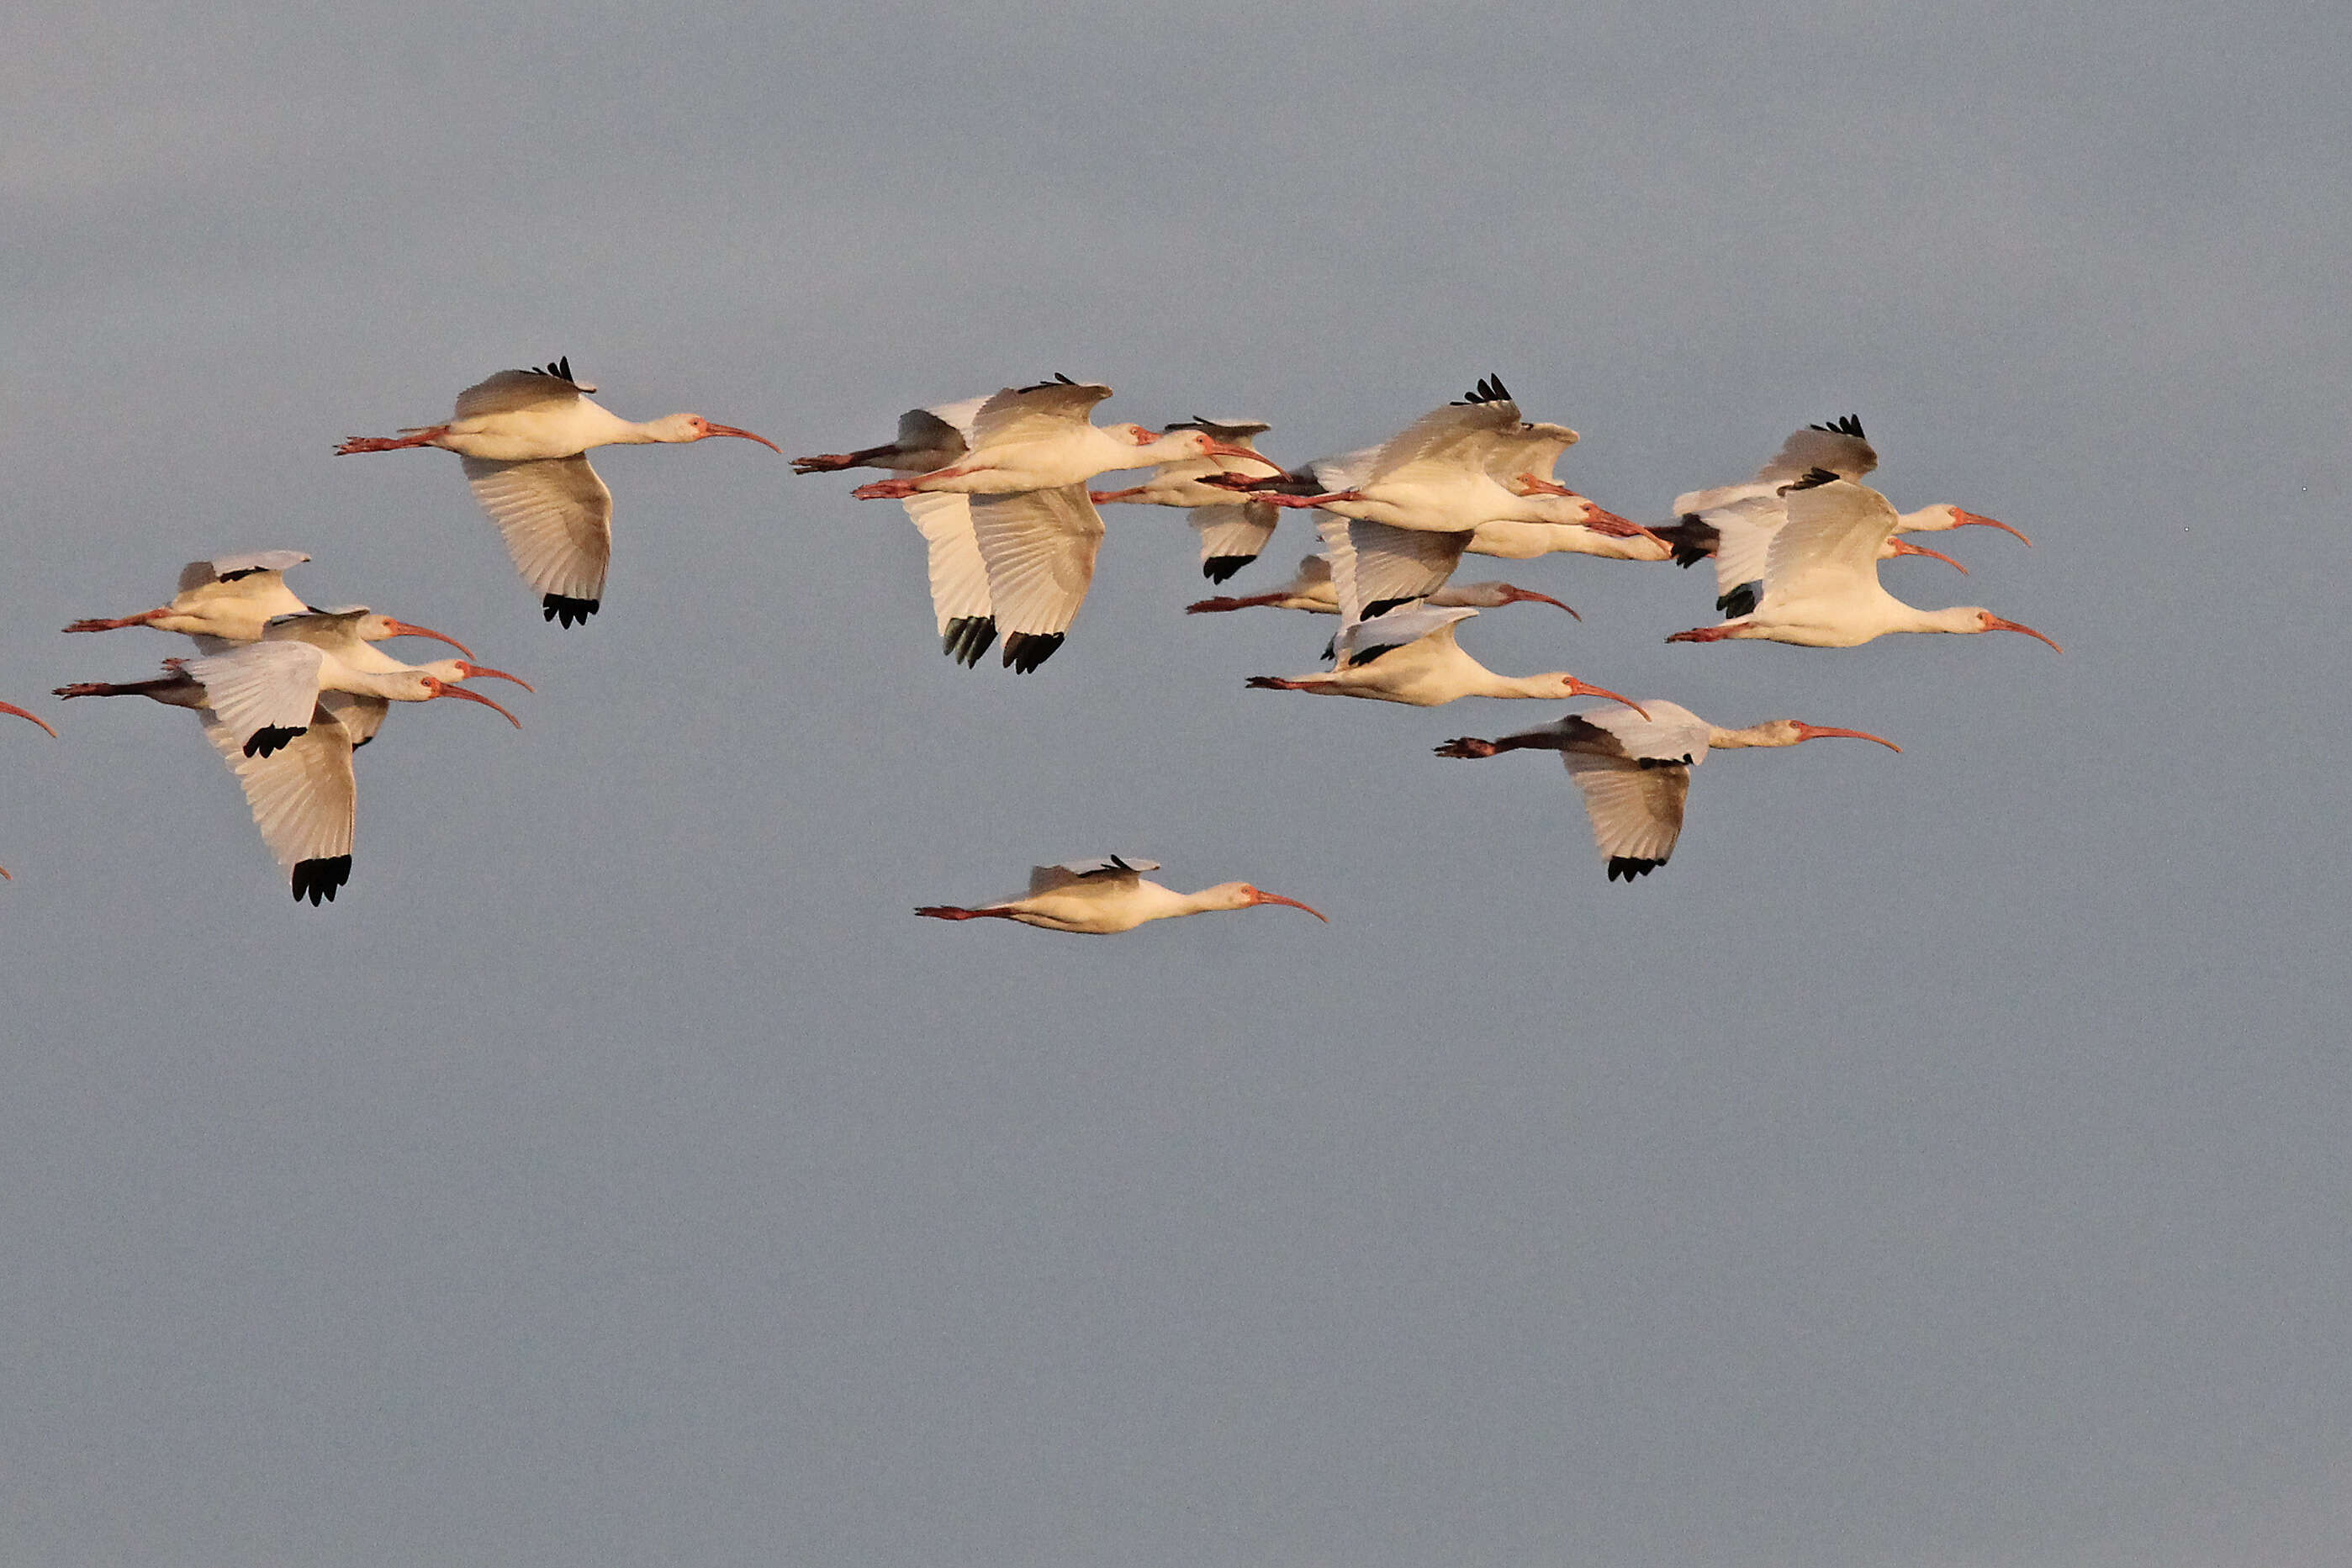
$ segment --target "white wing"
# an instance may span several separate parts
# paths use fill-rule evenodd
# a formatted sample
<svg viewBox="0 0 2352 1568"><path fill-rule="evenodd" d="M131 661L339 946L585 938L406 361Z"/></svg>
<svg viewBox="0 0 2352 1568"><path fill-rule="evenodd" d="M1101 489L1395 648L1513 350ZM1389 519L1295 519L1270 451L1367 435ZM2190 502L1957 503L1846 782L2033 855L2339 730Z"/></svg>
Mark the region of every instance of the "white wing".
<svg viewBox="0 0 2352 1568"><path fill-rule="evenodd" d="M1877 584L1877 557L1900 518L1884 495L1852 480L1841 480L1790 490L1784 495L1789 517L1769 546L1764 580L1766 602L1843 595Z"/></svg>
<svg viewBox="0 0 2352 1568"><path fill-rule="evenodd" d="M596 388L571 378L567 359L543 369L502 371L462 392L457 399L455 415L457 420L569 402Z"/></svg>
<svg viewBox="0 0 2352 1568"><path fill-rule="evenodd" d="M1505 401L1449 405L1428 413L1381 446L1364 484L1390 479L1408 470L1482 467L1485 450L1497 436L1518 428L1520 420L1516 403Z"/></svg>
<svg viewBox="0 0 2352 1568"><path fill-rule="evenodd" d="M1716 528L1718 537L1715 563L1718 594L1727 594L1741 584L1762 580L1771 542L1787 520L1785 498L1773 494L1749 497L1695 514L1704 522Z"/></svg>
<svg viewBox="0 0 2352 1568"><path fill-rule="evenodd" d="M263 840L278 863L297 874L297 898L314 884L320 890L311 902L330 897L347 876L353 841L356 794L352 766L353 737L322 704L313 712L306 733L267 757L243 755L241 737L210 712L204 714L205 733L240 782ZM307 873L300 870L308 862L324 862Z"/></svg>
<svg viewBox="0 0 2352 1568"><path fill-rule="evenodd" d="M1689 768L1677 765L1643 767L1636 761L1573 750L1563 751L1563 762L1582 795L1598 847L1607 858L1610 880L1633 878L1666 862L1679 836L1689 784Z"/></svg>
<svg viewBox="0 0 2352 1568"><path fill-rule="evenodd" d="M1371 446L1314 460L1306 465L1306 471L1328 493L1356 488L1370 476L1382 450L1381 446Z"/></svg>
<svg viewBox="0 0 2352 1568"><path fill-rule="evenodd" d="M1190 526L1200 534L1203 568L1228 561L1235 570L1243 563L1256 558L1269 542L1277 524L1278 509L1268 503L1254 500L1192 508L1189 514Z"/></svg>
<svg viewBox="0 0 2352 1568"><path fill-rule="evenodd" d="M583 455L562 458L512 462L463 458L464 472L478 503L499 527L518 570L532 589L542 595L583 601L593 608L601 602L610 553L611 494Z"/></svg>
<svg viewBox="0 0 2352 1568"><path fill-rule="evenodd" d="M1827 426L1815 425L1792 433L1777 454L1757 473L1757 482L1777 487L1799 479L1809 470L1822 469L1849 479L1858 479L1871 473L1878 464L1874 450L1864 436L1858 420L1849 418Z"/></svg>
<svg viewBox="0 0 2352 1568"><path fill-rule="evenodd" d="M1416 603L1345 627L1335 644L1339 668L1368 660L1379 651L1404 649L1423 642L1452 642L1458 623L1479 613L1475 608L1440 608Z"/></svg>
<svg viewBox="0 0 2352 1568"><path fill-rule="evenodd" d="M308 554L292 550L265 550L221 557L187 563L179 577L178 591L184 593L205 585L236 581L265 573L273 581L286 570L311 559Z"/></svg>
<svg viewBox="0 0 2352 1568"><path fill-rule="evenodd" d="M1680 705L1661 699L1640 699L1649 716L1627 707L1612 706L1567 716L1557 727L1564 736L1563 749L1638 762L1670 763L1696 767L1708 756L1710 725Z"/></svg>
<svg viewBox="0 0 2352 1568"><path fill-rule="evenodd" d="M1580 439L1577 432L1563 425L1534 423L1498 434L1489 444L1484 455L1488 475L1509 488L1524 475L1551 482L1559 455Z"/></svg>
<svg viewBox="0 0 2352 1568"><path fill-rule="evenodd" d="M185 662L180 666L205 689L206 706L235 737L238 746L271 746L270 735L288 740L309 727L318 699L323 655L319 648L300 642L262 642Z"/></svg>
<svg viewBox="0 0 2352 1568"><path fill-rule="evenodd" d="M1082 484L1039 491L969 497L970 510L980 552L986 566L991 601L1000 632L1034 636L1057 635L1068 630L1088 590L1104 527Z"/></svg>
<svg viewBox="0 0 2352 1568"><path fill-rule="evenodd" d="M1332 578L1344 623L1424 598L1443 587L1456 570L1472 534L1412 530L1323 514L1318 527L1329 552Z"/></svg>
<svg viewBox="0 0 2352 1568"><path fill-rule="evenodd" d="M1110 387L1097 383L1079 383L1059 377L1055 381L1022 388L1006 388L985 399L975 412L967 437L972 449L1058 434L1088 421L1092 408L1113 394Z"/></svg>
<svg viewBox="0 0 2352 1568"><path fill-rule="evenodd" d="M1112 855L1053 865L1033 867L1027 892L1030 896L1081 883L1136 883L1143 873L1160 869L1160 863L1140 857Z"/></svg>
<svg viewBox="0 0 2352 1568"><path fill-rule="evenodd" d="M940 633L944 636L953 622L991 617L992 609L986 567L981 553L971 518L971 497L956 493L920 493L905 498L902 504L927 541L930 591Z"/></svg>
<svg viewBox="0 0 2352 1568"><path fill-rule="evenodd" d="M350 735L352 747L356 749L372 742L381 729L391 706L388 699L376 696L327 691L320 694L319 706L333 716Z"/></svg>

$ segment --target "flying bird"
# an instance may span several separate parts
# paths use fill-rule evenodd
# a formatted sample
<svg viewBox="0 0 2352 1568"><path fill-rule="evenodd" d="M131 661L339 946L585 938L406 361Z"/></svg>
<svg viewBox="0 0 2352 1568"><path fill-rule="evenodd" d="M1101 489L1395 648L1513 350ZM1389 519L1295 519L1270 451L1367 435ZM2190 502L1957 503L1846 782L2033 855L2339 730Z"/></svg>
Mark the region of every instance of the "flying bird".
<svg viewBox="0 0 2352 1568"><path fill-rule="evenodd" d="M213 653L264 639L271 623L287 618L325 613L355 613L352 610L320 612L304 602L283 583L283 570L311 559L297 551L265 551L188 563L182 570L177 596L166 605L124 618L79 620L62 629L68 633L92 632L142 625L188 635L203 652ZM472 657L464 644L437 631L360 610L355 634L369 643L410 635L442 642Z"/></svg>
<svg viewBox="0 0 2352 1568"><path fill-rule="evenodd" d="M1784 488L1789 520L1774 537L1766 560L1763 592L1753 612L1716 625L1673 633L1666 641L1704 643L1729 639L1761 639L1812 647L1851 647L1890 632L1978 633L2000 629L2030 635L2059 648L2047 635L1975 606L1927 611L1906 603L1885 591L1876 578L1879 552L1899 518L1890 503L1877 491L1824 470L1812 470Z"/></svg>
<svg viewBox="0 0 2352 1568"><path fill-rule="evenodd" d="M1216 476L1237 476L1252 479L1282 477L1284 471L1271 458L1244 459L1227 453L1166 465L1143 485L1118 490L1091 492L1090 499L1097 505L1112 503L1145 504L1188 509L1190 525L1200 536L1202 576L1220 584L1260 555L1279 521L1279 509L1262 498L1238 498L1230 489L1202 482ZM1195 418L1169 425L1169 430L1201 430L1229 446L1255 453L1254 438L1270 428L1266 421Z"/></svg>
<svg viewBox="0 0 2352 1568"><path fill-rule="evenodd" d="M1667 864L1681 831L1691 773L1713 749L1791 746L1815 738L1840 737L1868 739L1900 752L1895 743L1867 732L1816 726L1791 719L1776 719L1735 731L1714 726L1676 704L1654 697L1641 704L1647 715L1621 709L1570 715L1552 724L1493 740L1462 737L1434 749L1439 757L1481 759L1516 749L1557 750L1582 796L1609 881L1630 881Z"/></svg>
<svg viewBox="0 0 2352 1568"><path fill-rule="evenodd" d="M1214 911L1230 911L1273 904L1299 908L1327 923L1328 918L1303 903L1238 882L1223 883L1188 894L1143 879L1141 873L1160 869L1157 862L1115 855L1033 869L1025 894L981 907L922 906L914 911L919 916L957 921L995 917L1051 930L1093 935L1123 933L1149 921Z"/></svg>
<svg viewBox="0 0 2352 1568"><path fill-rule="evenodd" d="M1418 604L1346 625L1335 645L1339 663L1334 670L1299 677L1251 676L1246 687L1356 697L1423 706L1440 706L1465 696L1550 699L1591 695L1630 704L1630 700L1563 672L1516 677L1498 675L1457 647L1456 628L1479 612L1466 607L1442 609Z"/></svg>
<svg viewBox="0 0 2352 1568"><path fill-rule="evenodd" d="M568 626L583 622L600 609L611 550L611 494L583 454L611 444L685 444L720 435L746 439L780 451L767 438L686 412L643 423L623 420L586 397L597 388L572 376L566 357L542 368L502 371L460 393L450 423L406 429L394 438L350 437L334 450L341 455L434 446L457 454L477 500L499 528L517 569L542 601L543 619Z"/></svg>

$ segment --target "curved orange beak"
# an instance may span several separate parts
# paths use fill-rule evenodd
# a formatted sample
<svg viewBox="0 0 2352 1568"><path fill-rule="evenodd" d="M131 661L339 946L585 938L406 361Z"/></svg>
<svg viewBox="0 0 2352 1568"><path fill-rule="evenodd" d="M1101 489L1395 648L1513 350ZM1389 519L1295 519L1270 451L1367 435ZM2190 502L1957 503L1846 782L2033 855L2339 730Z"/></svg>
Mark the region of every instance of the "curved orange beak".
<svg viewBox="0 0 2352 1568"><path fill-rule="evenodd" d="M1564 611L1580 622L1580 614L1565 603L1550 596L1519 588L1515 585L1505 585L1510 602L1528 601L1542 602L1552 605Z"/></svg>
<svg viewBox="0 0 2352 1568"><path fill-rule="evenodd" d="M1261 454L1249 447L1215 440L1212 438L1205 448L1206 455L1244 459L1264 465L1276 474L1281 472L1280 468ZM1260 477L1264 476L1249 476L1253 477Z"/></svg>
<svg viewBox="0 0 2352 1568"><path fill-rule="evenodd" d="M2030 548L2032 542L2021 531L2010 525L1990 517L1955 508L1956 518L1955 527L1973 525L1989 527L2011 533Z"/></svg>
<svg viewBox="0 0 2352 1568"><path fill-rule="evenodd" d="M1618 693L1590 684L1571 675L1570 679L1570 696L1600 696L1617 702L1633 709L1646 720L1651 716L1637 702Z"/></svg>
<svg viewBox="0 0 2352 1568"><path fill-rule="evenodd" d="M1874 741L1899 753L1902 748L1895 743L1876 735L1853 729L1839 728L1814 726L1799 721L1797 725L1801 740L1826 737L1853 737Z"/></svg>
<svg viewBox="0 0 2352 1568"><path fill-rule="evenodd" d="M707 435L733 437L746 439L766 446L781 455L781 450L771 441L750 431L712 423L708 424Z"/></svg>
<svg viewBox="0 0 2352 1568"><path fill-rule="evenodd" d="M1263 891L1253 889L1252 905L1278 904L1298 908L1328 925L1328 917L1302 902Z"/></svg>
<svg viewBox="0 0 2352 1568"><path fill-rule="evenodd" d="M501 706L484 695L428 676L433 696L469 700L490 707L503 716L518 729L522 727L518 718Z"/></svg>
<svg viewBox="0 0 2352 1568"><path fill-rule="evenodd" d="M461 668L466 678L476 678L484 677L503 679L521 686L527 691L535 693L535 689L520 678L505 672L461 661Z"/></svg>
<svg viewBox="0 0 2352 1568"><path fill-rule="evenodd" d="M15 705L0 702L0 713L5 713L24 718L37 725L55 737L58 734L47 723L37 716Z"/></svg>
<svg viewBox="0 0 2352 1568"><path fill-rule="evenodd" d="M2031 627L1993 615L1988 612L1984 615L1985 630L2005 630L2028 635L2044 642L2055 651L2063 652L2063 648L2053 640Z"/></svg>
<svg viewBox="0 0 2352 1568"><path fill-rule="evenodd" d="M428 628L385 617L394 636L410 636L439 641L457 649L469 659L473 656L469 648L454 638Z"/></svg>
<svg viewBox="0 0 2352 1568"><path fill-rule="evenodd" d="M1936 550L1897 538L1891 540L1895 555L1898 557L1906 556L1918 556L1937 559L1956 569L1964 575L1968 574L1968 569L1955 559Z"/></svg>

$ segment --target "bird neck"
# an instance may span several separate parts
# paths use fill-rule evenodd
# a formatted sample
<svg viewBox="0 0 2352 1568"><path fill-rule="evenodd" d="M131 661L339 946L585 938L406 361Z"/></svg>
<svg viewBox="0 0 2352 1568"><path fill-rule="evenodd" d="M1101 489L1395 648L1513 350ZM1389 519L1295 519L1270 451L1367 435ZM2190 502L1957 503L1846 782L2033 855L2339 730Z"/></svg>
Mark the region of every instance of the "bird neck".
<svg viewBox="0 0 2352 1568"><path fill-rule="evenodd" d="M1708 745L1711 749L1787 747L1795 744L1802 737L1787 727L1770 722L1738 729L1728 729L1712 725L1708 727Z"/></svg>
<svg viewBox="0 0 2352 1568"><path fill-rule="evenodd" d="M1948 504L1937 504L1899 515L1894 532L1944 531L1952 529L1958 526L1957 509Z"/></svg>
<svg viewBox="0 0 2352 1568"><path fill-rule="evenodd" d="M1516 677L1499 675L1481 665L1477 667L1480 679L1469 694L1497 697L1559 700L1568 696L1567 684L1570 677L1559 672Z"/></svg>
<svg viewBox="0 0 2352 1568"><path fill-rule="evenodd" d="M1984 631L1984 612L1979 607L1955 607L1935 610L1919 609L1896 601L1899 611L1893 618L1893 630L1914 632L1975 633Z"/></svg>

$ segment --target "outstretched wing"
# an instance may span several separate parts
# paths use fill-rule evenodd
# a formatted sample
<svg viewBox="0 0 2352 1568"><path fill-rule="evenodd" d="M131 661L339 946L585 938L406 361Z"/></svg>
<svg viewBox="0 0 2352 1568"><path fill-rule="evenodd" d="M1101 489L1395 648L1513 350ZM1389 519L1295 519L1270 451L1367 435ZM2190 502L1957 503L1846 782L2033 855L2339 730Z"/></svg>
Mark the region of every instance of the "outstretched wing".
<svg viewBox="0 0 2352 1568"><path fill-rule="evenodd" d="M1679 837L1689 785L1690 768L1680 765L1643 766L1638 761L1580 750L1564 750L1562 758L1571 778L1582 795L1597 846L1606 859L1609 880L1631 880L1666 863Z"/></svg>
<svg viewBox="0 0 2352 1568"><path fill-rule="evenodd" d="M1369 662L1382 655L1423 643L1452 642L1457 623L1479 613L1475 609L1465 607L1440 608L1417 602L1344 627L1334 646L1339 668Z"/></svg>
<svg viewBox="0 0 2352 1568"><path fill-rule="evenodd" d="M1486 444L1521 424L1517 405L1507 400L1451 404L1428 413L1381 445L1363 485L1389 479L1412 469L1434 469L1464 465L1479 466Z"/></svg>
<svg viewBox="0 0 2352 1568"><path fill-rule="evenodd" d="M260 576L273 583L284 570L311 559L306 553L291 550L265 550L217 557L212 559L189 562L184 568L177 583L178 591L184 593L207 584L237 582Z"/></svg>
<svg viewBox="0 0 2352 1568"><path fill-rule="evenodd" d="M1005 388L983 401L973 416L968 440L973 449L1052 435L1087 422L1092 409L1113 393L1110 387L1097 383L1080 383L1061 375L1053 381L1022 388Z"/></svg>
<svg viewBox="0 0 2352 1568"><path fill-rule="evenodd" d="M1757 482L1778 486L1790 483L1812 470L1822 470L1847 479L1859 479L1874 470L1878 460L1856 417L1847 416L1825 424L1813 425L1793 433L1772 459L1758 472Z"/></svg>
<svg viewBox="0 0 2352 1568"><path fill-rule="evenodd" d="M1279 510L1267 502L1254 500L1191 508L1189 525L1200 534L1203 575L1219 583L1262 553L1276 529Z"/></svg>
<svg viewBox="0 0 2352 1568"><path fill-rule="evenodd" d="M593 385L572 378L566 357L543 368L502 371L460 392L456 402L455 418L459 420L567 402L597 389Z"/></svg>
<svg viewBox="0 0 2352 1568"><path fill-rule="evenodd" d="M1321 513L1318 528L1329 553L1331 577L1344 626L1419 601L1443 588L1455 570L1473 535L1410 530Z"/></svg>
<svg viewBox="0 0 2352 1568"><path fill-rule="evenodd" d="M1041 663L1071 625L1090 585L1104 526L1083 484L1036 491L968 497L979 550L986 568L990 597L998 628L1007 635L1006 663L1020 662L1014 639L1049 640L1034 656Z"/></svg>
<svg viewBox="0 0 2352 1568"><path fill-rule="evenodd" d="M206 706L234 736L237 746L265 756L290 741L309 727L318 699L323 655L319 648L305 643L270 641L244 645L221 653L184 661L179 667L204 687Z"/></svg>
<svg viewBox="0 0 2352 1568"><path fill-rule="evenodd" d="M1900 519L1885 496L1865 486L1816 470L1785 491L1788 519L1770 543L1765 574L1765 601L1843 595L1865 583L1875 586L1878 554Z"/></svg>
<svg viewBox="0 0 2352 1568"><path fill-rule="evenodd" d="M205 735L239 780L262 838L279 865L292 873L295 896L316 904L330 899L348 877L354 836L356 795L352 762L354 737L322 703L313 710L307 732L268 756L245 756L242 738L211 711L203 715Z"/></svg>
<svg viewBox="0 0 2352 1568"><path fill-rule="evenodd" d="M527 583L542 596L583 603L592 611L601 602L610 555L611 494L583 455L561 458L510 462L463 458L463 470L478 503L499 528L512 559Z"/></svg>
<svg viewBox="0 0 2352 1568"><path fill-rule="evenodd" d="M1027 892L1030 896L1081 883L1103 884L1137 882L1143 873L1160 869L1160 863L1140 857L1111 855L1052 865L1033 867Z"/></svg>
<svg viewBox="0 0 2352 1568"><path fill-rule="evenodd" d="M986 566L978 545L968 496L955 493L919 493L905 498L902 505L927 541L930 591L940 634L946 636L954 622L991 618L992 608Z"/></svg>
<svg viewBox="0 0 2352 1568"><path fill-rule="evenodd" d="M1491 440L1483 456L1491 477L1511 488L1523 475L1545 481L1553 481L1556 464L1560 455L1580 439L1577 432L1564 425L1536 423L1500 432Z"/></svg>

